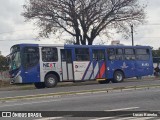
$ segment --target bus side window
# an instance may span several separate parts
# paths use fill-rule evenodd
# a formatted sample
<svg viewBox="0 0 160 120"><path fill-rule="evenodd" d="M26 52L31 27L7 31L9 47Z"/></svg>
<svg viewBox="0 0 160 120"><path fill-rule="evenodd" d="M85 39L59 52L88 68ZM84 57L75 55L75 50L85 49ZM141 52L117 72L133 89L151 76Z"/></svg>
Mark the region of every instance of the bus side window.
<svg viewBox="0 0 160 120"><path fill-rule="evenodd" d="M93 55L93 60L98 60L98 50L94 50L92 51Z"/></svg>
<svg viewBox="0 0 160 120"><path fill-rule="evenodd" d="M70 51L68 50L61 50L61 60L63 61L67 61L65 62L71 63L72 61L72 55Z"/></svg>
<svg viewBox="0 0 160 120"><path fill-rule="evenodd" d="M95 61L100 60L105 60L105 55L103 50L97 50L99 49L95 50L92 50L93 56L93 60L97 60Z"/></svg>
<svg viewBox="0 0 160 120"><path fill-rule="evenodd" d="M24 53L23 58L23 64L26 69L30 67L32 67L36 65L37 63L38 65L39 59L39 48L37 47L26 47L25 46L24 51L23 55Z"/></svg>
<svg viewBox="0 0 160 120"><path fill-rule="evenodd" d="M89 53L89 49L87 48L75 48L76 60L77 61L89 61L90 60Z"/></svg>
<svg viewBox="0 0 160 120"><path fill-rule="evenodd" d="M124 48L125 56L125 60L135 60L135 53L134 49L126 48L125 50Z"/></svg>
<svg viewBox="0 0 160 120"><path fill-rule="evenodd" d="M115 60L115 52L114 48L109 48L108 50L107 48L108 60Z"/></svg>
<svg viewBox="0 0 160 120"><path fill-rule="evenodd" d="M136 58L137 60L141 60L145 61L149 60L150 56L149 49L136 49Z"/></svg>
<svg viewBox="0 0 160 120"><path fill-rule="evenodd" d="M43 47L42 50L42 61L45 62L53 62L58 61L58 57L57 48L49 47Z"/></svg>
<svg viewBox="0 0 160 120"><path fill-rule="evenodd" d="M66 60L68 63L72 63L72 55L70 51L67 51Z"/></svg>
<svg viewBox="0 0 160 120"><path fill-rule="evenodd" d="M103 51L99 51L99 60L105 60L105 55Z"/></svg>
<svg viewBox="0 0 160 120"><path fill-rule="evenodd" d="M123 60L123 49L118 48L117 50L116 48L116 60Z"/></svg>
<svg viewBox="0 0 160 120"><path fill-rule="evenodd" d="M61 59L62 61L66 61L66 55L64 50L61 50Z"/></svg>

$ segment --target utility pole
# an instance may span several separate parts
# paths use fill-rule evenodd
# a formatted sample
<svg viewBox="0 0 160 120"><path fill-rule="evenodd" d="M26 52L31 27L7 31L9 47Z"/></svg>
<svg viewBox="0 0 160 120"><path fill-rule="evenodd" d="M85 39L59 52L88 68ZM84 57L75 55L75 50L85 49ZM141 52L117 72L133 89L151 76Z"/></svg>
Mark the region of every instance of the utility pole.
<svg viewBox="0 0 160 120"><path fill-rule="evenodd" d="M133 25L131 25L131 30L132 42L132 46L134 46L134 42L133 33Z"/></svg>

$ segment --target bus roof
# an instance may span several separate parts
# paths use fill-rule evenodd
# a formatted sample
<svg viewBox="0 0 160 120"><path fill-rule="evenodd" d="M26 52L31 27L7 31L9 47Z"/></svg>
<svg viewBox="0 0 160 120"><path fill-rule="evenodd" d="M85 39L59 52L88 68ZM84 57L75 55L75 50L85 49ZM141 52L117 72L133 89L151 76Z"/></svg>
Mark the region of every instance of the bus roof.
<svg viewBox="0 0 160 120"><path fill-rule="evenodd" d="M124 48L127 47L125 48L130 47L138 48L145 47L150 47L151 49L151 46L132 46L126 45L128 46L124 45L63 45L66 47L103 47L101 48L106 47L113 47L122 48L122 47Z"/></svg>
<svg viewBox="0 0 160 120"><path fill-rule="evenodd" d="M146 48L150 47L148 48L153 48L150 46L142 46L138 45L134 46L124 45L75 45L61 44L34 44L26 43L22 43L20 44L16 44L12 46L18 45L23 46L54 46L61 47L72 48L76 47L77 48L82 47L87 48L88 47L97 48L101 47L102 48L108 47L109 48L125 48L129 47L138 48L142 48L142 47Z"/></svg>

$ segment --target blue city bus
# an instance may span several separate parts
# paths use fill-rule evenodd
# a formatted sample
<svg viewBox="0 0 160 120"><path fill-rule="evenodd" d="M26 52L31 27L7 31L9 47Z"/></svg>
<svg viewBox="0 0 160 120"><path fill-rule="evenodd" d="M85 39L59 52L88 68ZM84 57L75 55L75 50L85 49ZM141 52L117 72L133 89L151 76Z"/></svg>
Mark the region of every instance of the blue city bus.
<svg viewBox="0 0 160 120"><path fill-rule="evenodd" d="M18 44L11 47L9 58L10 58L9 72L10 74L12 84L23 84L34 83L36 88L43 88L47 87L48 88L55 87L58 82L68 81L72 82L81 81L96 80L101 84L110 82L117 83L122 82L124 78L139 77L153 75L153 71L152 48L149 46L126 46L120 45L122 46L108 45L55 45L47 44L49 45L39 44Z"/></svg>

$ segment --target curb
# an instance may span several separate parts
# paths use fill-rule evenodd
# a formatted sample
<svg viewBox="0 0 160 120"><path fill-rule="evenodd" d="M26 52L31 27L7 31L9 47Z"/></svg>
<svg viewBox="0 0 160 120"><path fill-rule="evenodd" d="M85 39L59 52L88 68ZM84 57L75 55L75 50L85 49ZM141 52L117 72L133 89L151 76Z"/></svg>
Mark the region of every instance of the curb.
<svg viewBox="0 0 160 120"><path fill-rule="evenodd" d="M69 82L61 82L55 87L62 87L75 86L90 85L94 84L98 84L98 82L96 81L86 81L84 82L75 82L77 83ZM26 85L23 86L16 86L4 87L0 88L0 91L5 91L20 90L31 90L36 89L34 85L32 84L28 85L24 86ZM144 78L140 80L135 79L131 78L125 80L124 82L138 82L136 81L140 82L143 81L156 80L154 81L160 80L160 78L150 77L152 78Z"/></svg>
<svg viewBox="0 0 160 120"><path fill-rule="evenodd" d="M54 93L44 94L32 95L22 96L10 97L0 98L0 102L4 102L11 101L19 100L34 99L38 98L51 97L58 97L56 96L60 97L66 95L75 95L82 94L97 93L103 92L107 93L115 91L120 91L120 92L128 90L136 90L145 89L156 88L160 88L160 84L158 85L152 84L154 85L148 85L136 86L120 87L107 88L101 89L84 90L80 91L76 91L64 92L60 92Z"/></svg>

